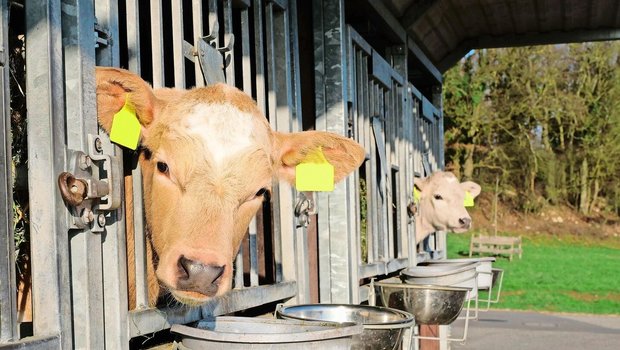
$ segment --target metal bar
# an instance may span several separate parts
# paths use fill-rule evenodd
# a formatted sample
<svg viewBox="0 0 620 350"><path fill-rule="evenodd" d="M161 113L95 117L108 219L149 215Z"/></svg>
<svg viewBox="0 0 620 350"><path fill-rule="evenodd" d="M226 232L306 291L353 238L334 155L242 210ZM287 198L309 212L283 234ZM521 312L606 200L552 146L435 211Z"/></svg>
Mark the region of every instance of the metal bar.
<svg viewBox="0 0 620 350"><path fill-rule="evenodd" d="M63 8L73 8L74 11L62 11L63 43L65 66L71 68L65 70L65 93L67 149L88 151L88 134L97 134L98 128L96 117L96 93L94 87L95 46L91 44L95 41L94 24L95 9L93 2L77 2L77 0L62 0ZM102 248L102 239L100 235L94 234L88 229L83 231L73 231L70 235L71 267L71 293L73 304L72 318L75 335L73 345L77 348L103 349L105 344L103 295Z"/></svg>
<svg viewBox="0 0 620 350"><path fill-rule="evenodd" d="M153 88L166 87L164 66L163 31L162 4L162 0L154 0L150 2L151 18L151 40L153 79Z"/></svg>
<svg viewBox="0 0 620 350"><path fill-rule="evenodd" d="M56 186L56 176L65 169L65 129L63 84L64 78L62 60L61 1L32 0L26 8L26 20L29 50L26 60L27 68L28 141L30 210L31 247L33 292L33 307L35 314L33 325L35 335L61 334L60 349L73 349L69 256L67 233L67 212Z"/></svg>
<svg viewBox="0 0 620 350"><path fill-rule="evenodd" d="M202 11L203 7L203 0L192 0L192 14L193 36L194 42L192 43L194 46L194 50L197 50L198 46L197 44L199 40L201 40L204 35L203 28L204 24L203 23ZM204 85L204 78L202 74L202 71L198 57L196 56L194 60L195 72L195 86L199 87Z"/></svg>
<svg viewBox="0 0 620 350"><path fill-rule="evenodd" d="M242 59L241 57L243 91L250 96L252 96L252 82L253 78L252 73L251 57L250 52L251 48L250 39L250 31L249 12L249 8L244 8L240 10L241 32L240 45L241 43L241 51ZM254 226L257 223L253 222Z"/></svg>
<svg viewBox="0 0 620 350"><path fill-rule="evenodd" d="M347 70L346 28L344 1L340 0L313 0L316 76L322 76L314 81L318 91L315 96L316 106L316 129L348 136L348 114L346 96L348 89L346 76ZM334 191L320 196L318 202L319 251L321 262L326 262L329 273L325 267L320 269L320 294L322 302L347 303L357 298L358 281L352 281L350 271L354 268L351 253L347 242L353 234L351 224L350 202L354 196L351 180L347 180L337 184Z"/></svg>
<svg viewBox="0 0 620 350"><path fill-rule="evenodd" d="M127 43L128 69L138 74L141 72L140 55L140 30L139 21L140 21L138 0L126 0L126 14L127 36Z"/></svg>
<svg viewBox="0 0 620 350"><path fill-rule="evenodd" d="M125 349L129 347L128 328L127 266L125 222L124 209L120 208L115 211L107 214L106 239L97 241L102 245L103 264L94 268L103 269L103 280L98 282L103 285L104 326L103 334L105 334L105 348ZM119 14L117 0L105 0L95 2L95 13L100 25L107 29L110 36L109 44L103 49L99 49L97 57L97 63L112 66L120 65L119 34ZM121 148L108 142L103 142L104 152L118 158L118 165L122 164L123 152ZM81 116L94 119L97 113ZM100 138L108 138L107 134L101 133ZM102 347L104 344L96 344Z"/></svg>
<svg viewBox="0 0 620 350"><path fill-rule="evenodd" d="M229 42L234 39L233 30L232 7L232 0L223 0L224 24L224 42L227 46ZM235 86L235 69L234 50L228 53L230 56L230 61L225 70L226 79L226 83L230 85Z"/></svg>
<svg viewBox="0 0 620 350"><path fill-rule="evenodd" d="M250 275L250 286L254 287L259 285L258 266L258 259L257 236L257 222L256 217L253 217L249 227L249 237Z"/></svg>
<svg viewBox="0 0 620 350"><path fill-rule="evenodd" d="M254 33L255 66L255 73L256 95L257 104L259 108L266 117L267 114L267 107L265 65L265 59L263 55L264 42L263 29L264 24L262 0L253 0L253 11Z"/></svg>
<svg viewBox="0 0 620 350"><path fill-rule="evenodd" d="M295 296L297 289L295 281L290 281L272 285L236 289L222 296L213 298L205 305L200 308L178 308L152 309L130 312L131 319L129 332L131 337L143 335L169 328L172 324L193 322L204 318L222 315L277 301L284 300Z"/></svg>
<svg viewBox="0 0 620 350"><path fill-rule="evenodd" d="M146 228L144 216L142 177L140 166L138 166L132 171L133 193L133 202L134 244L135 284L135 292L136 308L143 308L149 305L148 285L147 276L148 276L147 267L147 253Z"/></svg>
<svg viewBox="0 0 620 350"><path fill-rule="evenodd" d="M11 143L10 102L11 98L9 87L9 43L8 39L9 21L9 8L7 0L1 0L0 5L0 86L1 90L0 103L0 138L4 141L0 141L0 274L0 300L0 342L12 341L19 338L17 323L15 290L16 292L15 253L13 225L13 189Z"/></svg>
<svg viewBox="0 0 620 350"><path fill-rule="evenodd" d="M171 0L172 32L173 61L174 71L174 88L185 89L185 59L183 51L183 44L184 40L183 35L183 0Z"/></svg>
<svg viewBox="0 0 620 350"><path fill-rule="evenodd" d="M279 130L277 113L278 115L277 82L276 57L274 20L273 7L273 3L267 3L265 7L265 26L266 38L265 42L267 55L267 104L269 122L273 130ZM287 190L275 183L272 189L272 206L273 228L276 238L273 242L274 246L275 278L276 282L283 282L282 249L282 242L280 238L285 235L281 231L288 228L283 227L284 223L281 214L281 202L285 198L285 194L280 192ZM283 124L282 129L286 129Z"/></svg>
<svg viewBox="0 0 620 350"><path fill-rule="evenodd" d="M60 335L56 334L51 336L36 336L24 338L17 341L4 344L5 343L0 344L0 350L21 350L25 348L31 350L35 350L62 349L60 344L62 344Z"/></svg>

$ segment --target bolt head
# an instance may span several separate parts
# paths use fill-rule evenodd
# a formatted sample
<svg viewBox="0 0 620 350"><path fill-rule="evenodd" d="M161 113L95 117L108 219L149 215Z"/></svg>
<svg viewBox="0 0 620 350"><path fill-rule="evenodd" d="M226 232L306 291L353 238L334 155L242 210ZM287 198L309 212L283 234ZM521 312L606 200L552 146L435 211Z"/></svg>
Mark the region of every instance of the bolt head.
<svg viewBox="0 0 620 350"><path fill-rule="evenodd" d="M98 152L102 152L102 142L100 138L98 136L94 141L95 150Z"/></svg>
<svg viewBox="0 0 620 350"><path fill-rule="evenodd" d="M97 218L98 225L101 227L104 227L106 223L106 219L104 214L99 214Z"/></svg>

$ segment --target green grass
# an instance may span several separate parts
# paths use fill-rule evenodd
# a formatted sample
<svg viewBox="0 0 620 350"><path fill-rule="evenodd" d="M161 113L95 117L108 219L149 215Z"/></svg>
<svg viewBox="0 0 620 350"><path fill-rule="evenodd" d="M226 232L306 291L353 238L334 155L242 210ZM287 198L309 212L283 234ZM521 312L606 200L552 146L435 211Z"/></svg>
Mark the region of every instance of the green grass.
<svg viewBox="0 0 620 350"><path fill-rule="evenodd" d="M618 241L599 241L573 237L561 238L544 236L523 237L523 258L513 257L512 263L505 257L498 257L493 267L503 268L505 272L502 292L500 301L493 308L504 309L529 310L601 314L620 314L620 245ZM470 235L462 235L448 234L448 258L458 258L468 254Z"/></svg>

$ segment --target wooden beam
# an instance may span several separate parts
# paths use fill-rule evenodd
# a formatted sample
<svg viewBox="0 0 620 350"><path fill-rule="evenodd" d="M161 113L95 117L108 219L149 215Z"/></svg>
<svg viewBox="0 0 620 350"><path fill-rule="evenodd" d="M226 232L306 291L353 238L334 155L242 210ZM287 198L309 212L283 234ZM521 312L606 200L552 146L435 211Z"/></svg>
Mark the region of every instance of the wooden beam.
<svg viewBox="0 0 620 350"><path fill-rule="evenodd" d="M409 6L405 11L403 15L400 19L400 22L404 28L409 28L412 26L425 14L435 5L440 1L434 0L422 0L420 1L416 1Z"/></svg>
<svg viewBox="0 0 620 350"><path fill-rule="evenodd" d="M458 47L450 52L436 64L439 71L444 72L456 63L468 52L473 49L513 47L524 46L545 45L565 43L571 43L597 41L620 40L620 29L613 28L611 29L577 30L573 31L558 31L543 33L533 33L520 35L488 36L483 36L476 38L463 41Z"/></svg>

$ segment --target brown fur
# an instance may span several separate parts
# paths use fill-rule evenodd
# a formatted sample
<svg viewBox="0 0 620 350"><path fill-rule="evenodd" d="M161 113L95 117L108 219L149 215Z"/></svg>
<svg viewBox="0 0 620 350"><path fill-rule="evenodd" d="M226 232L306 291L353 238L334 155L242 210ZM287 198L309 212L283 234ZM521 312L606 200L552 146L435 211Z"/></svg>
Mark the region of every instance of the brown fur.
<svg viewBox="0 0 620 350"><path fill-rule="evenodd" d="M135 109L142 128L142 143L152 154L150 160L142 153L139 160L143 176L145 214L150 235L147 263L150 305L154 304L163 286L179 301L188 304L200 304L211 296L192 291L182 291L176 288L179 256L203 263L226 267L215 295L226 293L231 287L233 261L250 221L262 203L262 196L254 195L263 188L270 189L274 177L294 183L294 168L308 154L320 146L328 161L334 166L336 180L340 180L360 165L364 157L364 150L352 140L333 134L317 131L288 134L273 131L251 98L237 89L223 84L189 90L161 89L153 91L141 78L127 71L114 68L97 68L97 95L99 123L104 129L110 130L114 114L121 109L126 99ZM135 306L134 239L131 205L128 201L127 240L130 305ZM163 174L157 167L158 161L167 164L168 170ZM131 193L131 182L126 180L127 194ZM155 255L159 258L156 267L153 259Z"/></svg>

